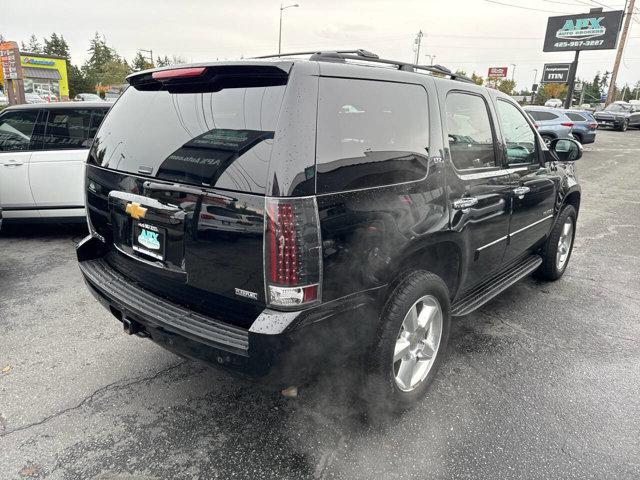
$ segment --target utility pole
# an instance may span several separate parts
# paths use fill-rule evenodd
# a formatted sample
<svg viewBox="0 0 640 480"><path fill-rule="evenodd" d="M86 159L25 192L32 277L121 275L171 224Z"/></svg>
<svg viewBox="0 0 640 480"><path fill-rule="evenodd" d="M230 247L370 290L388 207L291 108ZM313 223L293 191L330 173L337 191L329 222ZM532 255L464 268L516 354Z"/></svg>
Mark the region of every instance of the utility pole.
<svg viewBox="0 0 640 480"><path fill-rule="evenodd" d="M509 65L513 67L512 72L511 81L514 82L514 77L516 68L516 64L511 64Z"/></svg>
<svg viewBox="0 0 640 480"><path fill-rule="evenodd" d="M415 64L419 64L419 56L420 52L421 42L423 36L423 32L420 30L418 33L414 42L415 50Z"/></svg>
<svg viewBox="0 0 640 480"><path fill-rule="evenodd" d="M149 53L150 63L153 68L155 65L153 57L153 53L152 50L138 49L140 52Z"/></svg>
<svg viewBox="0 0 640 480"><path fill-rule="evenodd" d="M605 105L606 106L614 101L616 80L626 41L629 29L629 26L633 15L635 4L635 0L627 0L627 10L625 13L624 23L620 39L618 44L615 61L610 81L609 88Z"/></svg>

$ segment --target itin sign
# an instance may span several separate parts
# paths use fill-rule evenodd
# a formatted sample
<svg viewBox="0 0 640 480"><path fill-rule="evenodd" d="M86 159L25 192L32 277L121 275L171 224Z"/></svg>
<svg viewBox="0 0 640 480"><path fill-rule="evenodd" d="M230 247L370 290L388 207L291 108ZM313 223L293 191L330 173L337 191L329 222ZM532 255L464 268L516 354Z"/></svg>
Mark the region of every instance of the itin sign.
<svg viewBox="0 0 640 480"><path fill-rule="evenodd" d="M496 79L497 78L503 78L507 77L507 67L490 67L488 70L488 78Z"/></svg>
<svg viewBox="0 0 640 480"><path fill-rule="evenodd" d="M571 65L570 63L556 63L552 64L545 64L543 70L541 83L566 83L568 82Z"/></svg>
<svg viewBox="0 0 640 480"><path fill-rule="evenodd" d="M545 52L586 50L615 49L622 19L623 11L612 11L608 12L591 13L563 16L549 17L543 50Z"/></svg>

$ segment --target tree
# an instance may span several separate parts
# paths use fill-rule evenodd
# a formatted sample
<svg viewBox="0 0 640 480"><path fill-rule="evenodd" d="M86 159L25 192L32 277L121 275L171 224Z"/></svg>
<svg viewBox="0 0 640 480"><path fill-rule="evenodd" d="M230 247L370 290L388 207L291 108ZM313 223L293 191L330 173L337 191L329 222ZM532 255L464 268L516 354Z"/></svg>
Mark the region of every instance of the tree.
<svg viewBox="0 0 640 480"><path fill-rule="evenodd" d="M172 55L170 59L166 54L164 57L158 56L156 60L156 66L161 67L182 64L187 63L186 59L178 55Z"/></svg>
<svg viewBox="0 0 640 480"><path fill-rule="evenodd" d="M131 67L133 71L140 71L155 67L152 63L150 63L148 59L141 54L141 52L138 52L132 61Z"/></svg>
<svg viewBox="0 0 640 480"><path fill-rule="evenodd" d="M501 79L497 81L497 89L502 92L508 94L512 94L513 91L516 85L516 82L512 80L506 79Z"/></svg>
<svg viewBox="0 0 640 480"><path fill-rule="evenodd" d="M114 49L108 46L103 36L96 32L93 39L90 42L90 46L88 52L90 55L81 69L82 73L88 82L93 85L92 92L96 85L119 85L125 82L126 76L131 73L131 69L127 62L120 57Z"/></svg>
<svg viewBox="0 0 640 480"><path fill-rule="evenodd" d="M479 85L483 85L484 83L484 79L483 77L478 75L474 72L473 72L470 78L475 84Z"/></svg>
<svg viewBox="0 0 640 480"><path fill-rule="evenodd" d="M39 41L36 36L32 34L29 39L26 49L29 53L43 53L42 47Z"/></svg>
<svg viewBox="0 0 640 480"><path fill-rule="evenodd" d="M87 78L79 67L70 63L69 62L68 69L69 91L70 98L74 98L78 93L95 93L95 84Z"/></svg>
<svg viewBox="0 0 640 480"><path fill-rule="evenodd" d="M47 54L60 56L65 58L70 63L70 56L69 47L66 41L62 35L58 36L55 32L51 34L50 39L44 38L44 42L43 53Z"/></svg>

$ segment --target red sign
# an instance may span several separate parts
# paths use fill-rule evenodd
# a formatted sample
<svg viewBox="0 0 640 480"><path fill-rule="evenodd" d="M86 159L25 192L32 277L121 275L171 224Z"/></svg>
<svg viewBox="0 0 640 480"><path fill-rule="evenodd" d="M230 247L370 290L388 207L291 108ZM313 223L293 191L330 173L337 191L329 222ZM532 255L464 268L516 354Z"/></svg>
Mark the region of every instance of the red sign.
<svg viewBox="0 0 640 480"><path fill-rule="evenodd" d="M490 67L488 71L488 73L487 77L490 78L503 78L507 77L507 67Z"/></svg>

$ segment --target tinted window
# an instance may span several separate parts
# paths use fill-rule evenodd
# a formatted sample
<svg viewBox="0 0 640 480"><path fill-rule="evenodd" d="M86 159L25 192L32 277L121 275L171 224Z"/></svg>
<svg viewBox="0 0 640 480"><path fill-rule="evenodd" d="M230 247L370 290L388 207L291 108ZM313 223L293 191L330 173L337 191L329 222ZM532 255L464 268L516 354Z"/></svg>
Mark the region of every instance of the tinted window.
<svg viewBox="0 0 640 480"><path fill-rule="evenodd" d="M500 122L502 134L506 145L506 155L508 164L527 163L533 163L537 162L536 146L535 134L523 114L514 105L502 100L498 100L497 104L498 116Z"/></svg>
<svg viewBox="0 0 640 480"><path fill-rule="evenodd" d="M558 116L550 112L532 110L528 110L527 112L534 120L539 121L544 121L553 120L558 118Z"/></svg>
<svg viewBox="0 0 640 480"><path fill-rule="evenodd" d="M496 166L493 133L487 105L482 97L470 94L454 92L447 95L446 106L446 115L448 139L451 158L456 168L460 170L494 167Z"/></svg>
<svg viewBox="0 0 640 480"><path fill-rule="evenodd" d="M582 122L586 121L586 118L579 114L570 112L566 112L567 117L572 120L575 121Z"/></svg>
<svg viewBox="0 0 640 480"><path fill-rule="evenodd" d="M97 109L93 110L88 135L89 139L93 139L95 136L99 127L108 111L108 109Z"/></svg>
<svg viewBox="0 0 640 480"><path fill-rule="evenodd" d="M43 150L78 149L88 148L91 145L88 142L92 111L88 109L57 109L49 111L48 117L43 138Z"/></svg>
<svg viewBox="0 0 640 480"><path fill-rule="evenodd" d="M111 110L97 133L88 161L116 170L147 175L172 181L213 186L226 189L264 193L275 131L285 86L268 87L228 88L216 92L194 93L170 93L166 91L142 91L132 87L128 88Z"/></svg>
<svg viewBox="0 0 640 480"><path fill-rule="evenodd" d="M428 122L427 99L426 92L422 86L384 82L352 80L333 78L321 78L318 111L317 152L317 189L319 193L386 185L422 179L427 173Z"/></svg>
<svg viewBox="0 0 640 480"><path fill-rule="evenodd" d="M35 110L19 111L6 112L0 119L0 151L20 151L29 150L30 143L38 113L36 109Z"/></svg>

